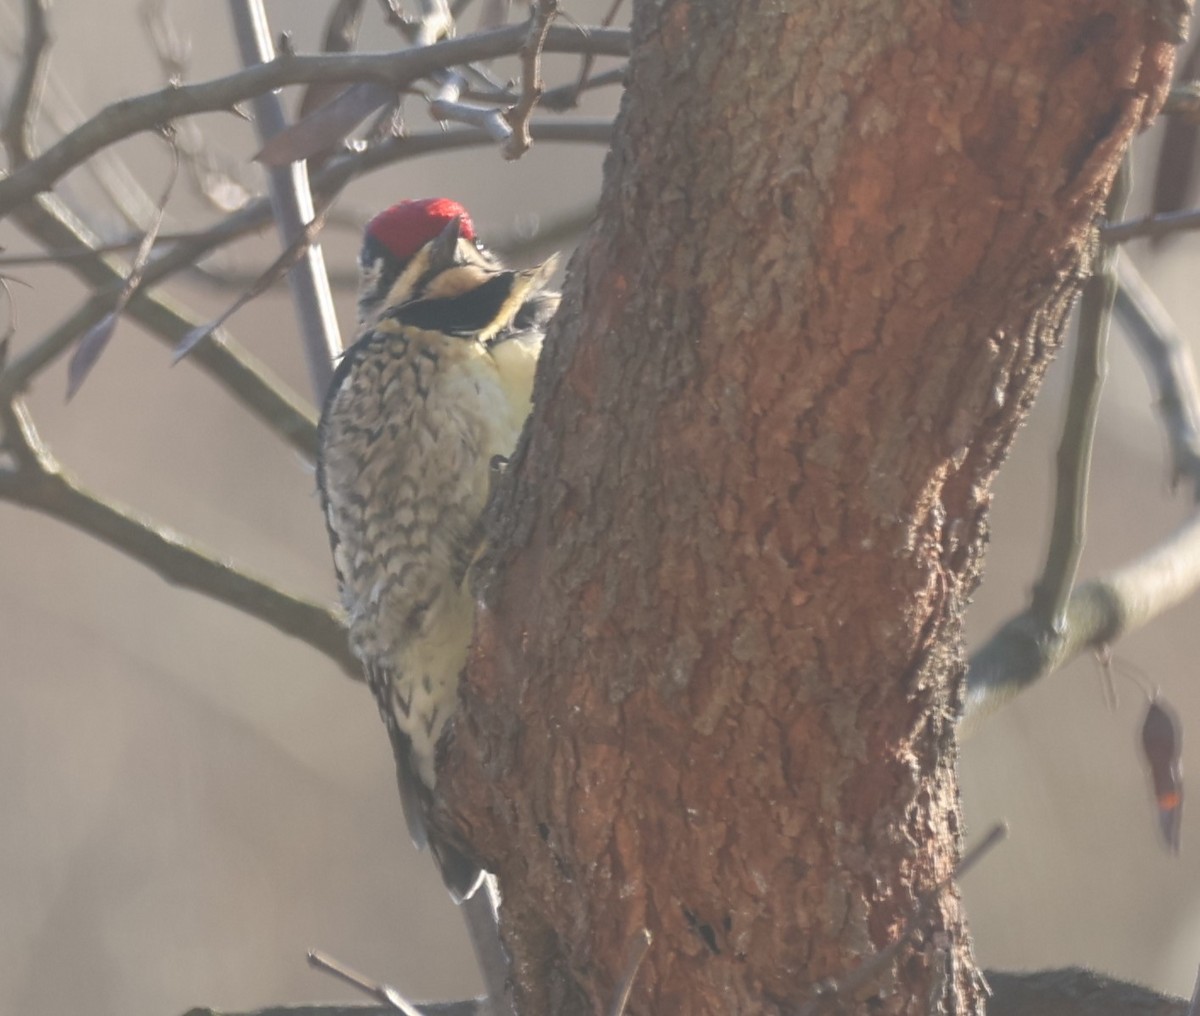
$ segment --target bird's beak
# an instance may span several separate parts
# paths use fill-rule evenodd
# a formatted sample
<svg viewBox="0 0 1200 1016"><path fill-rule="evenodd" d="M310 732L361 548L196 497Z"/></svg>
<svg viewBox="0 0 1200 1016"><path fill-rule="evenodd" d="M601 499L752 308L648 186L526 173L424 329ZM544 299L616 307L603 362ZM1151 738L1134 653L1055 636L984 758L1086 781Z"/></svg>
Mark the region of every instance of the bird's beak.
<svg viewBox="0 0 1200 1016"><path fill-rule="evenodd" d="M427 270L443 271L456 265L457 247L461 234L462 217L455 217L448 222L439 235L429 243Z"/></svg>

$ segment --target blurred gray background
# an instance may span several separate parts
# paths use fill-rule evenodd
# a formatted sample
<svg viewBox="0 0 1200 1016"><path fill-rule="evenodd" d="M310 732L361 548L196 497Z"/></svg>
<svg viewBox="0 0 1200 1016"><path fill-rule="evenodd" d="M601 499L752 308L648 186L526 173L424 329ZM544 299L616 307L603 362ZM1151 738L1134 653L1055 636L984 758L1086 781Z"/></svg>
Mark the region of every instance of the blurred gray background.
<svg viewBox="0 0 1200 1016"><path fill-rule="evenodd" d="M177 590L88 536L9 504L0 506L0 1011L42 1016L72 1011L129 1016L171 1016L197 1004L235 1009L355 996L305 966L305 950L316 946L415 997L457 997L478 987L458 917L427 861L412 850L403 828L387 743L368 693L309 649L200 596ZM1108 711L1092 664L1084 660L1021 700L962 749L962 785L969 828L976 834L1003 817L1011 836L964 884L981 963L1026 968L1079 962L1187 995L1200 957L1200 875L1189 815L1179 859L1162 851L1136 746L1142 706L1136 688L1121 682L1121 707ZM42 376L29 401L44 436L60 459L91 485L299 592L333 600L334 588L311 470L198 373L127 321L79 395L67 405L62 363ZM400 198L445 193L469 206L485 239L518 237L595 201L603 151L541 144L514 165L489 148L398 164L350 187L340 208L361 218ZM1085 575L1116 565L1170 530L1188 506L1167 490L1163 445L1140 369L1117 336L1098 447ZM1062 358L998 485L987 580L969 616L974 643L1024 603L1044 548L1053 455L1067 360ZM140 26L136 0L59 0L53 12L53 72L83 112L161 86L161 71ZM1191 671L1200 643L1193 603L1119 644L1116 651L1162 686L1191 733L1200 702ZM231 320L232 333L306 395L309 391L284 291L278 288ZM86 293L61 268L20 268L18 351L76 308ZM176 3L172 15L192 46L191 81L236 69L226 5ZM1136 244L1132 252L1190 337L1197 331L1193 241L1184 238L1158 257ZM328 5L276 2L269 6L275 30L290 29L301 52L315 48ZM229 114L199 118L213 148L243 167L256 146L250 127ZM149 192L159 192L168 164L162 143L144 136L116 147ZM249 278L279 250L269 231L209 266ZM205 316L219 313L238 293L194 278L177 280L169 290ZM167 229L189 228L217 217L182 183L171 200ZM94 209L117 237L127 229L103 207L85 173L65 180L61 193ZM350 230L329 230L324 251L333 270L349 271L358 240ZM392 49L397 44L371 4L362 49ZM0 8L0 46L19 43L17 3ZM428 129L419 99L405 107L412 128ZM618 97L612 89L582 112L611 112ZM568 81L578 63L555 61L550 82ZM0 241L12 253L31 248L5 226ZM352 321L352 299L343 291L338 308L344 330ZM569 12L584 23L599 11L577 2ZM1140 141L1146 166L1156 143Z"/></svg>

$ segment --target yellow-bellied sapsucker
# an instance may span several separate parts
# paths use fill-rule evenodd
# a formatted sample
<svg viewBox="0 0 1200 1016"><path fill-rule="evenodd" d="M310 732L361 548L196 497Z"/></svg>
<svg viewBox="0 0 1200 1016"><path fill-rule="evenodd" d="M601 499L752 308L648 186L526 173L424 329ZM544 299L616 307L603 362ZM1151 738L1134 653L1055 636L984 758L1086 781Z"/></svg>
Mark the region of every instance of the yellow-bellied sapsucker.
<svg viewBox="0 0 1200 1016"><path fill-rule="evenodd" d="M558 294L545 288L553 263L522 271L508 270L477 242L471 220L456 202L440 199L402 202L377 216L368 226L360 258L359 336L338 365L321 417L317 474L353 650L363 664L393 746L404 812L415 843L431 846L449 891L460 901L475 890L482 874L478 865L453 843L429 829L437 742L456 706L459 675L466 662L475 614L467 573L480 547L482 515L489 493L494 458L511 455L531 407L532 382L546 322L557 307Z"/></svg>

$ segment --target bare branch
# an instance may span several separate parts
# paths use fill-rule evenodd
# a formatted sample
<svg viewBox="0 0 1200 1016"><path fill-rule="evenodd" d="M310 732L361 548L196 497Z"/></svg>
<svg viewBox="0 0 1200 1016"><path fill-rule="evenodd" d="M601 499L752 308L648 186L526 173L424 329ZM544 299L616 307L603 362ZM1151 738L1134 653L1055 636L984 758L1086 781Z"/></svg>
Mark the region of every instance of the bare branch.
<svg viewBox="0 0 1200 1016"><path fill-rule="evenodd" d="M304 242L296 251L296 260L288 270L288 280L315 398L321 402L332 380L334 364L342 353L342 344L321 248L315 241L315 231L309 229L315 215L306 166L300 161L283 166L274 166L267 169L274 218L287 256L299 240ZM261 0L229 0L243 62L248 69L268 65L275 57L265 10ZM258 132L263 143L285 128L286 122L278 92L265 90L252 100Z"/></svg>
<svg viewBox="0 0 1200 1016"><path fill-rule="evenodd" d="M100 320L112 307L123 274L85 244L92 239L43 207L21 210L16 216L25 229L90 284L108 287L92 295L76 312L0 372L0 398L21 392L33 376L67 349L74 339ZM242 404L310 461L315 453L316 420L313 411L268 372L267 368L221 333L201 343L188 358L209 372ZM263 227L271 221L270 203L262 197L200 233L172 237L173 248L152 260L146 270L142 286L131 302L128 314L174 347L200 323L146 292L149 286L191 266L211 251ZM437 152L492 144L491 139L476 130L437 131L393 139L363 153L348 154L332 161L313 181L321 195L331 195L362 174L407 159ZM611 137L611 121L583 120L532 124L533 137L545 143L608 143ZM136 246L135 239L99 249ZM56 208L58 203L47 198L42 204Z"/></svg>
<svg viewBox="0 0 1200 1016"><path fill-rule="evenodd" d="M1170 451L1172 485L1187 477L1193 482L1193 498L1200 499L1200 388L1188 345L1161 303L1129 259L1125 257L1118 265L1119 286L1116 307L1127 335L1137 351L1157 393L1157 410L1162 419Z"/></svg>
<svg viewBox="0 0 1200 1016"><path fill-rule="evenodd" d="M72 398L94 366L114 333L121 314L141 282L146 266L165 215L166 206L178 175L179 163L179 150L172 145L172 166L154 218L137 249L126 279L121 287L113 306L105 317L82 335L68 365L67 399Z"/></svg>
<svg viewBox="0 0 1200 1016"><path fill-rule="evenodd" d="M522 72L520 97L516 105L505 114L513 132L502 149L503 156L511 161L520 158L529 148L532 142L529 130L529 117L545 91L541 73L541 56L551 24L558 12L558 0L533 0L526 38L520 49Z"/></svg>
<svg viewBox="0 0 1200 1016"><path fill-rule="evenodd" d="M432 79L435 87L430 100L430 115L435 120L477 127L495 142L505 143L512 135L512 129L499 109L461 101L468 88L467 79L461 72L445 70L432 73ZM454 16L445 0L420 0L421 16L412 23L392 12L391 20L410 42L427 47L452 33L454 29Z"/></svg>
<svg viewBox="0 0 1200 1016"><path fill-rule="evenodd" d="M196 113L228 110L261 92L291 84L324 81L384 80L400 88L437 70L468 62L513 54L526 42L526 26L513 26L491 32L440 42L432 46L386 54L281 55L272 62L204 83L162 90L110 105L0 183L0 218L15 206L48 189L67 172L103 148L133 134L152 129L175 118ZM545 51L623 56L628 54L629 33L624 30L551 26L545 38Z"/></svg>
<svg viewBox="0 0 1200 1016"><path fill-rule="evenodd" d="M293 393L262 364L226 337L215 334L202 343L189 358L214 378L240 403L309 460L315 456L316 421L313 409ZM19 209L12 216L20 227L47 247L85 246L94 240L55 199L48 197ZM99 256L71 263L72 270L91 285L108 287L94 295L72 319L85 330L113 306L125 274L107 258ZM146 293L144 287L131 298L127 314L173 347L199 322L174 306ZM81 331L69 333L62 325L0 376L0 391L15 392L47 361L62 352ZM147 267L145 282L155 277L156 261Z"/></svg>
<svg viewBox="0 0 1200 1016"><path fill-rule="evenodd" d="M17 313L11 290L11 282L15 281L0 275L0 289L3 293L6 313L6 319L4 327L0 331L0 370L2 370L7 358L9 341L16 332L17 326Z"/></svg>
<svg viewBox="0 0 1200 1016"><path fill-rule="evenodd" d="M129 557L150 568L168 582L200 593L234 608L308 644L336 662L348 676L361 681L361 665L350 653L343 619L331 609L284 592L265 580L241 571L222 558L134 512L89 492L59 466L41 441L23 404L16 402L2 407L3 446L17 463L17 468L0 471L0 498L41 511L109 544Z"/></svg>
<svg viewBox="0 0 1200 1016"><path fill-rule="evenodd" d="M80 168L80 182L85 178L92 181L116 212L140 237L144 234L145 226L156 214L155 202L120 157L113 150L106 150ZM57 140L87 118L54 71L53 63L48 63L41 90L38 128ZM82 197L78 187L64 188L63 201L85 222L101 216L92 199Z"/></svg>
<svg viewBox="0 0 1200 1016"><path fill-rule="evenodd" d="M1033 589L1032 610L1052 638L1062 634L1065 610L1082 553L1086 527L1086 503L1093 441L1103 382L1107 372L1106 351L1111 313L1117 287L1115 270L1118 251L1102 244L1097 251L1092 273L1084 288L1077 337L1077 345L1066 418L1057 457L1057 488L1050 542L1042 575ZM1129 165L1127 157L1117 174L1108 203L1108 218L1118 217L1127 200L1129 188Z"/></svg>
<svg viewBox="0 0 1200 1016"><path fill-rule="evenodd" d="M327 53L352 51L356 45L364 11L364 0L337 0L331 11L323 34L322 51ZM305 89L298 108L297 120L302 121L319 109L329 104L344 89L340 84L326 82L311 85ZM315 153L308 165L310 174L333 152L333 148ZM350 89L362 89L361 83Z"/></svg>
<svg viewBox="0 0 1200 1016"><path fill-rule="evenodd" d="M144 240L144 234L106 242L99 242L93 247L75 247L45 250L39 253L0 254L0 266L45 265L60 264L74 260L91 259L100 254L136 251ZM160 230L155 239L155 251L192 238L199 234L193 231L169 233Z"/></svg>
<svg viewBox="0 0 1200 1016"><path fill-rule="evenodd" d="M32 158L31 136L38 109L46 67L49 37L46 25L47 0L25 0L25 32L21 66L5 120L0 132L10 160L10 170L25 164Z"/></svg>
<svg viewBox="0 0 1200 1016"><path fill-rule="evenodd" d="M254 194L255 188L248 182L243 165L232 165L229 159L219 159L196 122L181 119L175 126L175 142L183 163L197 194L213 207L223 212L233 211L245 204ZM166 0L143 0L139 13L166 82L176 87L184 82L190 59L190 41L183 37L169 15Z"/></svg>
<svg viewBox="0 0 1200 1016"><path fill-rule="evenodd" d="M348 182L362 175L408 159L460 149L486 146L492 139L475 130L440 130L417 133L389 140L369 151L345 154L313 178L313 191L328 198L338 193ZM184 233L159 234L154 260L148 266L143 285L150 286L186 268L193 268L199 259L266 226L271 220L271 208L267 198L256 198L206 229ZM612 121L597 119L579 119L530 124L534 139L544 143L609 144L612 132ZM96 255L136 249L142 238L135 236L107 243L97 242L94 247L62 246L38 254L0 255L0 266L55 263L62 264L77 260L94 260ZM553 236L568 235L589 220L594 210L590 205L585 213L573 214L561 230L554 226ZM331 210L326 225L359 225L346 221L345 208ZM515 238L507 244L501 240L491 245L501 252L517 245ZM357 217L363 222L368 217L364 212ZM544 243L554 242L547 233ZM340 213L338 224L333 217Z"/></svg>
<svg viewBox="0 0 1200 1016"><path fill-rule="evenodd" d="M391 87L377 82L359 82L343 89L333 98L295 122L274 133L253 158L267 167L275 167L302 160L323 162L342 146L348 135L355 130L364 119L381 107L387 107L384 113L390 117L396 108L396 93Z"/></svg>
<svg viewBox="0 0 1200 1016"><path fill-rule="evenodd" d="M540 106L551 111L561 111L577 107L582 92L616 84L624 84L627 71L625 65L593 76L589 73L573 83L546 90L541 97ZM590 56L584 60L591 60Z"/></svg>
<svg viewBox="0 0 1200 1016"><path fill-rule="evenodd" d="M537 107L555 112L562 112L577 107L579 93L615 84L624 84L628 68L624 65L599 74L591 75L584 80L558 86L544 90ZM468 81L462 93L464 97L510 106L517 102L521 96L510 88L487 89L481 90Z"/></svg>
<svg viewBox="0 0 1200 1016"><path fill-rule="evenodd" d="M448 1003L416 1004L408 1001L394 988L389 985L375 982L337 960L316 950L309 950L308 955L309 965L331 975L340 981L353 987L379 1002L386 1008L380 1010L358 1009L357 1012L401 1013L405 1016L480 1016L486 1011L486 1000L465 1000Z"/></svg>
<svg viewBox="0 0 1200 1016"><path fill-rule="evenodd" d="M436 120L446 122L458 122L481 129L495 142L506 143L513 137L513 130L501 110L493 106L485 106L461 102L460 97L465 87L465 79L459 74L451 72L442 76L441 82L429 103L429 114Z"/></svg>
<svg viewBox="0 0 1200 1016"><path fill-rule="evenodd" d="M452 15L456 20L463 14L474 0L454 0L451 4L451 11Z"/></svg>
<svg viewBox="0 0 1200 1016"><path fill-rule="evenodd" d="M305 225L300 232L281 253L241 294L237 300L214 320L193 329L178 344L174 352L174 362L178 361L188 355L201 341L216 331L241 308L266 291L310 249L323 227L328 205L324 205ZM322 274L323 287L327 294L329 289L328 275ZM318 389L318 398L323 393Z"/></svg>
<svg viewBox="0 0 1200 1016"><path fill-rule="evenodd" d="M32 377L51 363L85 332L93 327L109 313L117 298L117 293L111 290L94 293L79 309L56 328L9 362L0 374L0 400L8 400L24 391Z"/></svg>
<svg viewBox="0 0 1200 1016"><path fill-rule="evenodd" d="M542 103L549 108L555 108L551 103L561 103L561 108L573 108L577 106L581 95L586 88L597 87L596 80L590 77L595 58L593 54L585 54L582 60L578 77L574 84L555 90L563 94L552 99L543 94ZM601 23L605 27L611 26L624 0L612 0L610 7ZM619 80L623 80L625 72L623 67L619 72Z"/></svg>
<svg viewBox="0 0 1200 1016"><path fill-rule="evenodd" d="M1190 209L1149 215L1136 219L1113 223L1102 227L1099 236L1104 243L1119 244L1138 238L1163 236L1170 233L1200 228L1200 210Z"/></svg>
<svg viewBox="0 0 1200 1016"><path fill-rule="evenodd" d="M1021 691L1070 661L1079 653L1099 648L1146 624L1193 594L1200 585L1200 513L1189 518L1176 532L1141 557L1104 577L1079 585L1067 601L1065 633L1061 639L1047 640L1039 620L1028 610L1009 620L971 656L968 672L965 714L959 730L961 737L970 736L982 720L1008 702Z"/></svg>
<svg viewBox="0 0 1200 1016"><path fill-rule="evenodd" d="M1197 514L1160 545L1112 575L1080 586L1068 601L1065 639L1047 639L1030 611L1014 617L974 654L969 667L966 713L959 735L969 736L985 718L1025 688L1049 674L1081 652L1110 644L1123 634L1144 625L1191 594L1200 583L1200 518ZM1169 318L1126 259L1120 266L1121 287L1117 304L1157 391L1170 446L1175 476L1200 476L1200 436L1197 432L1200 409L1195 370L1186 345L1182 342Z"/></svg>
<svg viewBox="0 0 1200 1016"><path fill-rule="evenodd" d="M364 151L332 160L322 172L314 187L319 193L343 185L349 180L392 163L421 155L491 144L493 140L485 133L475 129L462 129L435 133L420 134L389 139ZM610 144L612 136L612 121L582 118L574 121L549 121L530 124L531 137L540 142L585 143Z"/></svg>
<svg viewBox="0 0 1200 1016"><path fill-rule="evenodd" d="M190 59L190 43L181 36L168 14L166 0L143 0L139 12L139 17L152 45L153 51L168 82L177 86L183 82Z"/></svg>
<svg viewBox="0 0 1200 1016"><path fill-rule="evenodd" d="M538 225L533 231L518 228L490 239L489 248L504 260L524 264L542 260L551 253L575 247L580 235L595 214L595 204L591 202ZM187 266L197 279L216 289L244 291L262 274L243 269L216 268L194 264ZM330 286L336 291L353 292L358 282L357 270L350 264L329 271ZM357 213L350 224L355 229L370 216L364 213ZM334 225L331 214L324 225L327 230ZM10 261L18 265L24 260L18 256ZM0 266L8 262L0 255Z"/></svg>
<svg viewBox="0 0 1200 1016"><path fill-rule="evenodd" d="M1064 637L1050 639L1030 610L1012 618L972 655L968 670L965 715L959 729L960 736L969 737L985 719L1025 689L1055 671L1081 652L1107 647L1124 634L1145 625L1195 592L1200 585L1200 512L1160 544L1108 576L1081 585L1068 599ZM1186 476L1195 479L1200 498L1200 432L1200 392L1190 352L1164 310L1127 259L1120 263L1117 306L1159 397L1158 402L1170 444L1174 477Z"/></svg>

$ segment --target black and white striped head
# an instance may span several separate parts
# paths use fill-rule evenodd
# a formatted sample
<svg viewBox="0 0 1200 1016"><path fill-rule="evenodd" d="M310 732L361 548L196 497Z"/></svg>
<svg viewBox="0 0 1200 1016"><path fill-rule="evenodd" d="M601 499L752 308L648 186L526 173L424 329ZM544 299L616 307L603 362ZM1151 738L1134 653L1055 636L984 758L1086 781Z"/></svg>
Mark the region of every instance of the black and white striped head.
<svg viewBox="0 0 1200 1016"><path fill-rule="evenodd" d="M448 295L450 291L477 284L474 273L495 271L502 266L477 240L473 223L463 206L451 199L436 198L403 201L376 215L367 225L359 259L358 320L360 329L373 323L387 310L420 298ZM469 278L459 278L455 269L464 269Z"/></svg>

